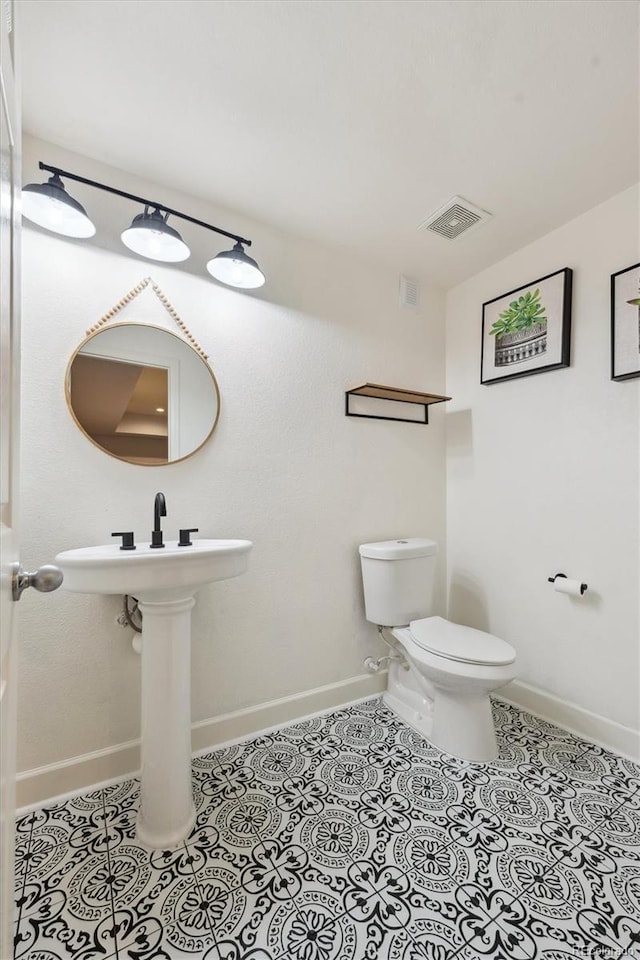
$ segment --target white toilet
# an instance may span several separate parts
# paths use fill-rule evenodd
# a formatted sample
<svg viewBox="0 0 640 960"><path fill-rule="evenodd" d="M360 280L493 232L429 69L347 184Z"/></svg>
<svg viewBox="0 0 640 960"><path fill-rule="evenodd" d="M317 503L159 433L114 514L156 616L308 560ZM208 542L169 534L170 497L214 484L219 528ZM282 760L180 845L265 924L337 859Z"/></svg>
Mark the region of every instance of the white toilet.
<svg viewBox="0 0 640 960"><path fill-rule="evenodd" d="M359 547L367 621L391 629L392 638L381 636L402 656L391 658L385 702L398 716L440 749L461 759L487 763L497 757L497 747L489 694L515 678L516 652L507 642L483 631L450 622L438 616L431 616L437 549L437 543L427 539L412 538L364 544Z"/></svg>

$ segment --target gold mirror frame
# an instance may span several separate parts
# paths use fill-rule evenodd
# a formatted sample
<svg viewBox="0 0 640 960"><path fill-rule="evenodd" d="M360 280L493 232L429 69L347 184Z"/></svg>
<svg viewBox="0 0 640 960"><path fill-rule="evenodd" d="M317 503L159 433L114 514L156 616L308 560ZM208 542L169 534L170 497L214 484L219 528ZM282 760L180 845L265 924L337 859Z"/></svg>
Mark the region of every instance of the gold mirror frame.
<svg viewBox="0 0 640 960"><path fill-rule="evenodd" d="M219 421L221 406L220 392L216 378L208 362L208 357L197 343L162 292L150 278L146 278L131 291L113 308L104 315L99 322L89 329L85 338L74 351L67 365L65 377L65 398L69 412L79 430L97 449L119 461L135 466L147 466L151 467L166 466L184 461L197 453L210 439ZM192 350L200 359L212 382L216 404L216 414L210 430L199 445L183 456L161 462L149 463L133 461L124 456L120 456L104 447L91 436L80 422L73 408L71 392L71 372L75 360L91 341L106 330L132 326L158 331L173 337L180 343ZM109 323L115 315L149 285L185 335L185 337L162 326L146 322L125 321L117 323Z"/></svg>

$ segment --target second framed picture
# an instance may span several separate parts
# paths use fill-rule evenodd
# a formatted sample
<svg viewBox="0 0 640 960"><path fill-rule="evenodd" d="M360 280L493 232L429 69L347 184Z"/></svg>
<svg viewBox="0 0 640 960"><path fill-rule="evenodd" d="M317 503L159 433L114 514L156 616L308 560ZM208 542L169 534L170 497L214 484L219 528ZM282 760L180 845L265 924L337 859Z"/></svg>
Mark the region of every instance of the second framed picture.
<svg viewBox="0 0 640 960"><path fill-rule="evenodd" d="M572 269L565 268L483 303L481 366L481 384L491 384L569 366L570 358Z"/></svg>
<svg viewBox="0 0 640 960"><path fill-rule="evenodd" d="M611 379L620 381L640 377L640 264L637 263L612 275L611 280Z"/></svg>

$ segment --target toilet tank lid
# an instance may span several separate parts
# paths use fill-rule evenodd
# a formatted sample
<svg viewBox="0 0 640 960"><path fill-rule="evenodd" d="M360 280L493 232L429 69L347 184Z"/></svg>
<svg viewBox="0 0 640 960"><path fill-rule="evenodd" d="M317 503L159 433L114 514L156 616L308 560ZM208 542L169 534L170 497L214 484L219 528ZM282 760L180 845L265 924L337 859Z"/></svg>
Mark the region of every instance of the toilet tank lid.
<svg viewBox="0 0 640 960"><path fill-rule="evenodd" d="M368 558L386 560L408 559L433 555L437 553L438 546L435 541L422 538L405 538L401 539L368 543L360 545L359 550L360 556Z"/></svg>

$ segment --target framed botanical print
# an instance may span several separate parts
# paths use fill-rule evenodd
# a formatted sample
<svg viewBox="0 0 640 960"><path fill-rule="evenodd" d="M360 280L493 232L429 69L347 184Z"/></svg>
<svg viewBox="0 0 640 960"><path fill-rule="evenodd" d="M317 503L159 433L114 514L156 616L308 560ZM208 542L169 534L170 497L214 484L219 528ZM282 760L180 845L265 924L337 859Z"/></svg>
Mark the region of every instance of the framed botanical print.
<svg viewBox="0 0 640 960"><path fill-rule="evenodd" d="M489 384L569 366L570 358L572 269L565 268L483 303L482 321L481 384Z"/></svg>

